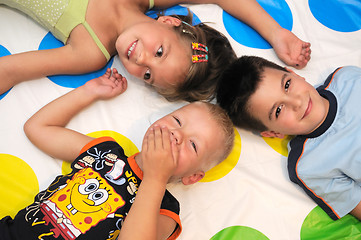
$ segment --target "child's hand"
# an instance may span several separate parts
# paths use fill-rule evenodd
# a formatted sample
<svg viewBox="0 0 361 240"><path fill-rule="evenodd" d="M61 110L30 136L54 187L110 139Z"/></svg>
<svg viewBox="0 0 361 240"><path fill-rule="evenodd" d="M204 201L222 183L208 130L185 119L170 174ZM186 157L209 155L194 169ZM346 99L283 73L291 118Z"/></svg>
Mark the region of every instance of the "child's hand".
<svg viewBox="0 0 361 240"><path fill-rule="evenodd" d="M173 139L168 128L155 125L154 128L150 128L144 138L142 148L143 169L144 175L151 179L158 180L162 183L168 183L168 181L173 174L177 166L178 154L175 144L175 139Z"/></svg>
<svg viewBox="0 0 361 240"><path fill-rule="evenodd" d="M273 42L272 47L273 45L274 50L280 59L281 60L288 65L297 68L295 69L300 69L305 67L310 59L311 50L310 47L310 43L301 40L291 32L288 30L283 28L279 28L278 30L274 32Z"/></svg>
<svg viewBox="0 0 361 240"><path fill-rule="evenodd" d="M123 93L127 88L127 81L125 77L118 73L117 68L116 70L114 67L112 71L109 67L105 73L105 74L97 78L91 80L87 82L84 86L89 93L94 94L95 99L108 99L114 97Z"/></svg>

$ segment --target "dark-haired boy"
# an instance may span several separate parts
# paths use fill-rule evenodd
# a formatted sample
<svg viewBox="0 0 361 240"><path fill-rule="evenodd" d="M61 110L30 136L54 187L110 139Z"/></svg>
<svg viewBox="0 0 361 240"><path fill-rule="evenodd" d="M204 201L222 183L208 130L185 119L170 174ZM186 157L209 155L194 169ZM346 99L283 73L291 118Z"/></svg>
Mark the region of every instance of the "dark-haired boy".
<svg viewBox="0 0 361 240"><path fill-rule="evenodd" d="M290 179L302 187L307 194L334 220L338 219L349 213L361 219L361 113L358 109L361 101L361 69L354 66L349 66L336 69L326 80L323 85L315 88L302 77L290 70L279 66L262 58L250 56L245 56L240 58L228 68L218 86L217 99L220 106L226 109L235 125L246 129L260 132L261 136L282 138L286 135L297 135L289 143L288 168Z"/></svg>

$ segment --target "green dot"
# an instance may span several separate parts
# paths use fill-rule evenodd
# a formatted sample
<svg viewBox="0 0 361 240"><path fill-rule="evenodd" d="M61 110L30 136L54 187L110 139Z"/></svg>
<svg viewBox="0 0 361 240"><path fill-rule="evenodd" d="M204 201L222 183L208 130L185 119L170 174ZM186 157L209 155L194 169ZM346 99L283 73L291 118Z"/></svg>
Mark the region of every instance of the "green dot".
<svg viewBox="0 0 361 240"><path fill-rule="evenodd" d="M236 240L243 239L248 240L252 239L263 240L270 240L266 236L257 230L249 227L243 226L234 226L223 229L219 232L213 236L210 240Z"/></svg>
<svg viewBox="0 0 361 240"><path fill-rule="evenodd" d="M335 221L330 218L318 205L309 213L302 225L301 232L301 240L306 240L315 239L320 240L343 239L352 240L361 239L361 223L358 219L353 216L349 214L340 219Z"/></svg>

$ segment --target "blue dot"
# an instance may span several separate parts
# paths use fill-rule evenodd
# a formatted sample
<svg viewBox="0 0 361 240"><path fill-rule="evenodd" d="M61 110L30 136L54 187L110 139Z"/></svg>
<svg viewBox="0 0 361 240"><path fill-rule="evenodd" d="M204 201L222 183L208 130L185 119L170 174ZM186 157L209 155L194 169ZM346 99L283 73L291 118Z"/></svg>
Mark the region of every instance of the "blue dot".
<svg viewBox="0 0 361 240"><path fill-rule="evenodd" d="M56 84L60 86L71 88L76 88L83 85L88 81L92 79L96 78L104 74L106 70L106 69L111 67L113 62L113 58L111 58L107 65L101 69L96 71L84 74L76 75L58 75L48 76L49 79ZM43 39L41 43L40 42L39 50L50 49L56 48L64 46L64 44L58 40L49 32Z"/></svg>
<svg viewBox="0 0 361 240"><path fill-rule="evenodd" d="M227 31L232 38L239 43L248 47L255 48L264 49L268 49L272 48L270 44L260 35L253 29L244 23L227 13L228 12L223 11L223 19L224 25ZM282 27L291 31L293 24L293 20L292 13L286 1L282 0L257 0L258 2Z"/></svg>
<svg viewBox="0 0 361 240"><path fill-rule="evenodd" d="M159 9L151 10L146 13L146 15L152 18L157 18L159 12L164 13L162 14L166 16L171 15L176 15L187 16L188 14L188 8L177 5L166 9ZM195 25L201 23L200 19L192 12L193 16L192 25Z"/></svg>
<svg viewBox="0 0 361 240"><path fill-rule="evenodd" d="M1 45L0 46L0 57L7 56L7 55L11 55L11 54L6 48ZM0 100L4 98L9 92L12 88L10 89L4 93L2 94L0 94Z"/></svg>
<svg viewBox="0 0 361 240"><path fill-rule="evenodd" d="M356 31L361 29L361 0L327 0L327 4L326 2L318 0L309 0L309 6L312 13L317 20L322 24L327 27L336 31L345 32L351 32ZM325 8L325 3L327 6Z"/></svg>

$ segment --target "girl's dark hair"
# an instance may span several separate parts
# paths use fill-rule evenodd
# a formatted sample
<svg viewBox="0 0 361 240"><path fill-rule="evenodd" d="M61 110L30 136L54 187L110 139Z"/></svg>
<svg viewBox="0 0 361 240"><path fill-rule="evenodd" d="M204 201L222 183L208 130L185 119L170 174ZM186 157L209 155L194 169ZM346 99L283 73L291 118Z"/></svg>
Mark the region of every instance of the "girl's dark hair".
<svg viewBox="0 0 361 240"><path fill-rule="evenodd" d="M202 23L192 26L193 14L188 10L188 15L186 16L181 15L173 16L178 18L183 21L179 26L175 26L175 30L184 38L189 42L189 46L191 49L191 42L195 42L203 44L208 47L208 62L202 62L192 63L185 80L180 84L174 88L170 89L157 89L158 92L170 101L184 100L189 102L201 100L213 100L215 93L217 84L224 69L228 65L236 59L236 55L228 39L220 32ZM204 53L194 50L192 54L202 54ZM188 61L192 61L191 57Z"/></svg>

